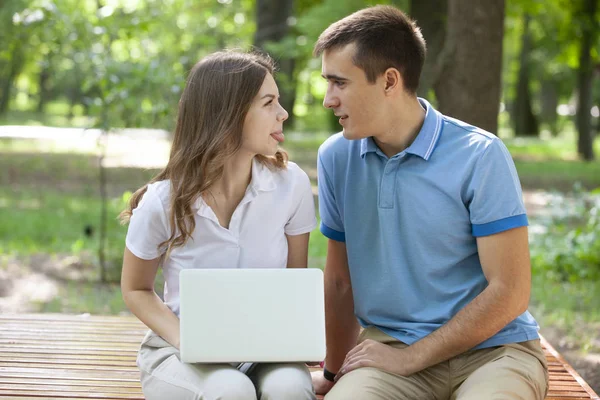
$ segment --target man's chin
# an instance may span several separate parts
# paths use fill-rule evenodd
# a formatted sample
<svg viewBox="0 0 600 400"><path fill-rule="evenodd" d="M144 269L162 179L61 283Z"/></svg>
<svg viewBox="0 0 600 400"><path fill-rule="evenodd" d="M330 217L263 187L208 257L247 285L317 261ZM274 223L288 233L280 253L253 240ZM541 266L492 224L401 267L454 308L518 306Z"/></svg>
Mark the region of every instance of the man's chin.
<svg viewBox="0 0 600 400"><path fill-rule="evenodd" d="M349 140L353 140L362 139L362 137L361 136L356 134L350 130L348 130L344 128L342 131L342 133L345 139Z"/></svg>

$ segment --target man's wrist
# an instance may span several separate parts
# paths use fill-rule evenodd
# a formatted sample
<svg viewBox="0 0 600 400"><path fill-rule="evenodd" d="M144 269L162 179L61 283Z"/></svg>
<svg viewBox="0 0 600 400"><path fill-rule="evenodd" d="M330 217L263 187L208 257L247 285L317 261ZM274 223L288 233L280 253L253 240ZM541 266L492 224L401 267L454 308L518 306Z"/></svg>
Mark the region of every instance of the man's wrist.
<svg viewBox="0 0 600 400"><path fill-rule="evenodd" d="M324 366L323 369L323 375L325 379L331 382L333 382L335 381L335 377L337 374L330 371Z"/></svg>

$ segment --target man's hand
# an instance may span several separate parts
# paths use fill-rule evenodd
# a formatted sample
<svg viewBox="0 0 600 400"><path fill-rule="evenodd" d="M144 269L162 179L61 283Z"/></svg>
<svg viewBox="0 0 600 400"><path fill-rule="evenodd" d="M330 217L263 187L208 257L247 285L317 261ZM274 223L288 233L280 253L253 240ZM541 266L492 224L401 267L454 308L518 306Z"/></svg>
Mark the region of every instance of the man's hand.
<svg viewBox="0 0 600 400"><path fill-rule="evenodd" d="M316 395L324 395L328 393L331 389L335 383L324 378L322 369L311 373L312 382Z"/></svg>
<svg viewBox="0 0 600 400"><path fill-rule="evenodd" d="M391 373L404 376L407 376L419 371L414 362L407 349L396 349L392 347L370 339L366 339L351 350L347 355L341 368L335 378L336 382L344 375L355 369L363 367L373 367Z"/></svg>

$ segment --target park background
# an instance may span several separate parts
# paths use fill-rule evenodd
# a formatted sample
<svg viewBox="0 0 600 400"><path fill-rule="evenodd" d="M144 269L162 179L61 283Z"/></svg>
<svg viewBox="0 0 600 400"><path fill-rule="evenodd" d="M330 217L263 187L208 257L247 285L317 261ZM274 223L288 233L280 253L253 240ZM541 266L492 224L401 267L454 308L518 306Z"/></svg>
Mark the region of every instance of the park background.
<svg viewBox="0 0 600 400"><path fill-rule="evenodd" d="M432 102L440 111L484 128L498 135L509 147L520 176L529 217L533 276L531 309L548 340L563 353L596 391L600 393L600 161L600 0L399 0L395 1L333 0L0 0L0 313L48 312L106 314L128 313L120 296L119 281L126 229L116 219L131 194L166 164L178 100L189 70L203 55L224 48L268 50L280 66L277 78L284 106L289 112L284 149L310 176L316 192L316 149L329 135L341 130L335 117L321 106L327 83L320 77L320 59L312 57L312 47L320 32L337 19L371 4L393 4L409 13L421 27L429 48L419 94ZM323 268L326 239L315 229L310 240L310 267ZM157 278L156 291L162 293L162 278Z"/></svg>

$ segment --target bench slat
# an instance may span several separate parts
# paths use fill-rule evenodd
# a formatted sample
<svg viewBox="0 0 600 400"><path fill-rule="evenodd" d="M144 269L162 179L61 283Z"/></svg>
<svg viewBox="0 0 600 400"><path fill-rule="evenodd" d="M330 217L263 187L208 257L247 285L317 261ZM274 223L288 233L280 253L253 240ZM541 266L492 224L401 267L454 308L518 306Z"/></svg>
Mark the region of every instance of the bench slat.
<svg viewBox="0 0 600 400"><path fill-rule="evenodd" d="M27 353L54 354L100 355L107 354L115 354L115 352L129 354L135 357L137 354L138 350L129 348L116 349L112 346L108 346L104 348L93 348L89 346L53 346L49 344L21 345L5 345L0 343L0 353L18 353L22 354Z"/></svg>
<svg viewBox="0 0 600 400"><path fill-rule="evenodd" d="M94 353L90 354L67 352L45 351L20 350L16 349L2 352L1 353L9 357L18 357L24 359L37 359L42 357L48 360L58 359L71 360L83 360L87 361L90 360L118 361L135 362L135 354L127 355L118 355L114 353L102 354ZM1 355L0 360L2 360Z"/></svg>
<svg viewBox="0 0 600 400"><path fill-rule="evenodd" d="M107 386L130 387L139 388L139 379L131 379L109 380L101 378L90 378L88 377L76 379L72 378L66 379L48 376L46 377L18 375L14 377L0 376L0 384L34 384L57 385L86 386L95 386L102 387Z"/></svg>
<svg viewBox="0 0 600 400"><path fill-rule="evenodd" d="M0 366L0 376L38 376L44 378L48 377L53 378L53 377L65 379L94 378L98 378L106 380L133 379L139 381L140 373L137 368L132 368L125 370L106 369L106 370L99 369L97 370L88 368L84 369L49 368L30 367L20 366L6 367Z"/></svg>
<svg viewBox="0 0 600 400"><path fill-rule="evenodd" d="M91 385L86 386L82 385L62 385L43 383L22 383L17 386L19 390L33 393L38 392L58 391L65 392L71 392L76 394L83 393L88 393L96 391L101 391L104 393L117 394L134 394L139 396L141 393L140 387L134 387L107 385ZM15 387L13 384L4 384L0 383L0 390L9 390Z"/></svg>
<svg viewBox="0 0 600 400"><path fill-rule="evenodd" d="M45 390L37 393L33 393L25 389L21 389L17 388L8 390L0 389L0 397L7 396L11 398L20 400L23 395L27 396L29 398L41 398L46 399L50 398L63 399L67 398L72 399L72 398L91 399L101 399L114 400L121 399L144 400L141 390L139 394L133 393L130 394L126 393L111 393L100 391L92 391L85 393L84 392L78 393L71 393L59 391Z"/></svg>

